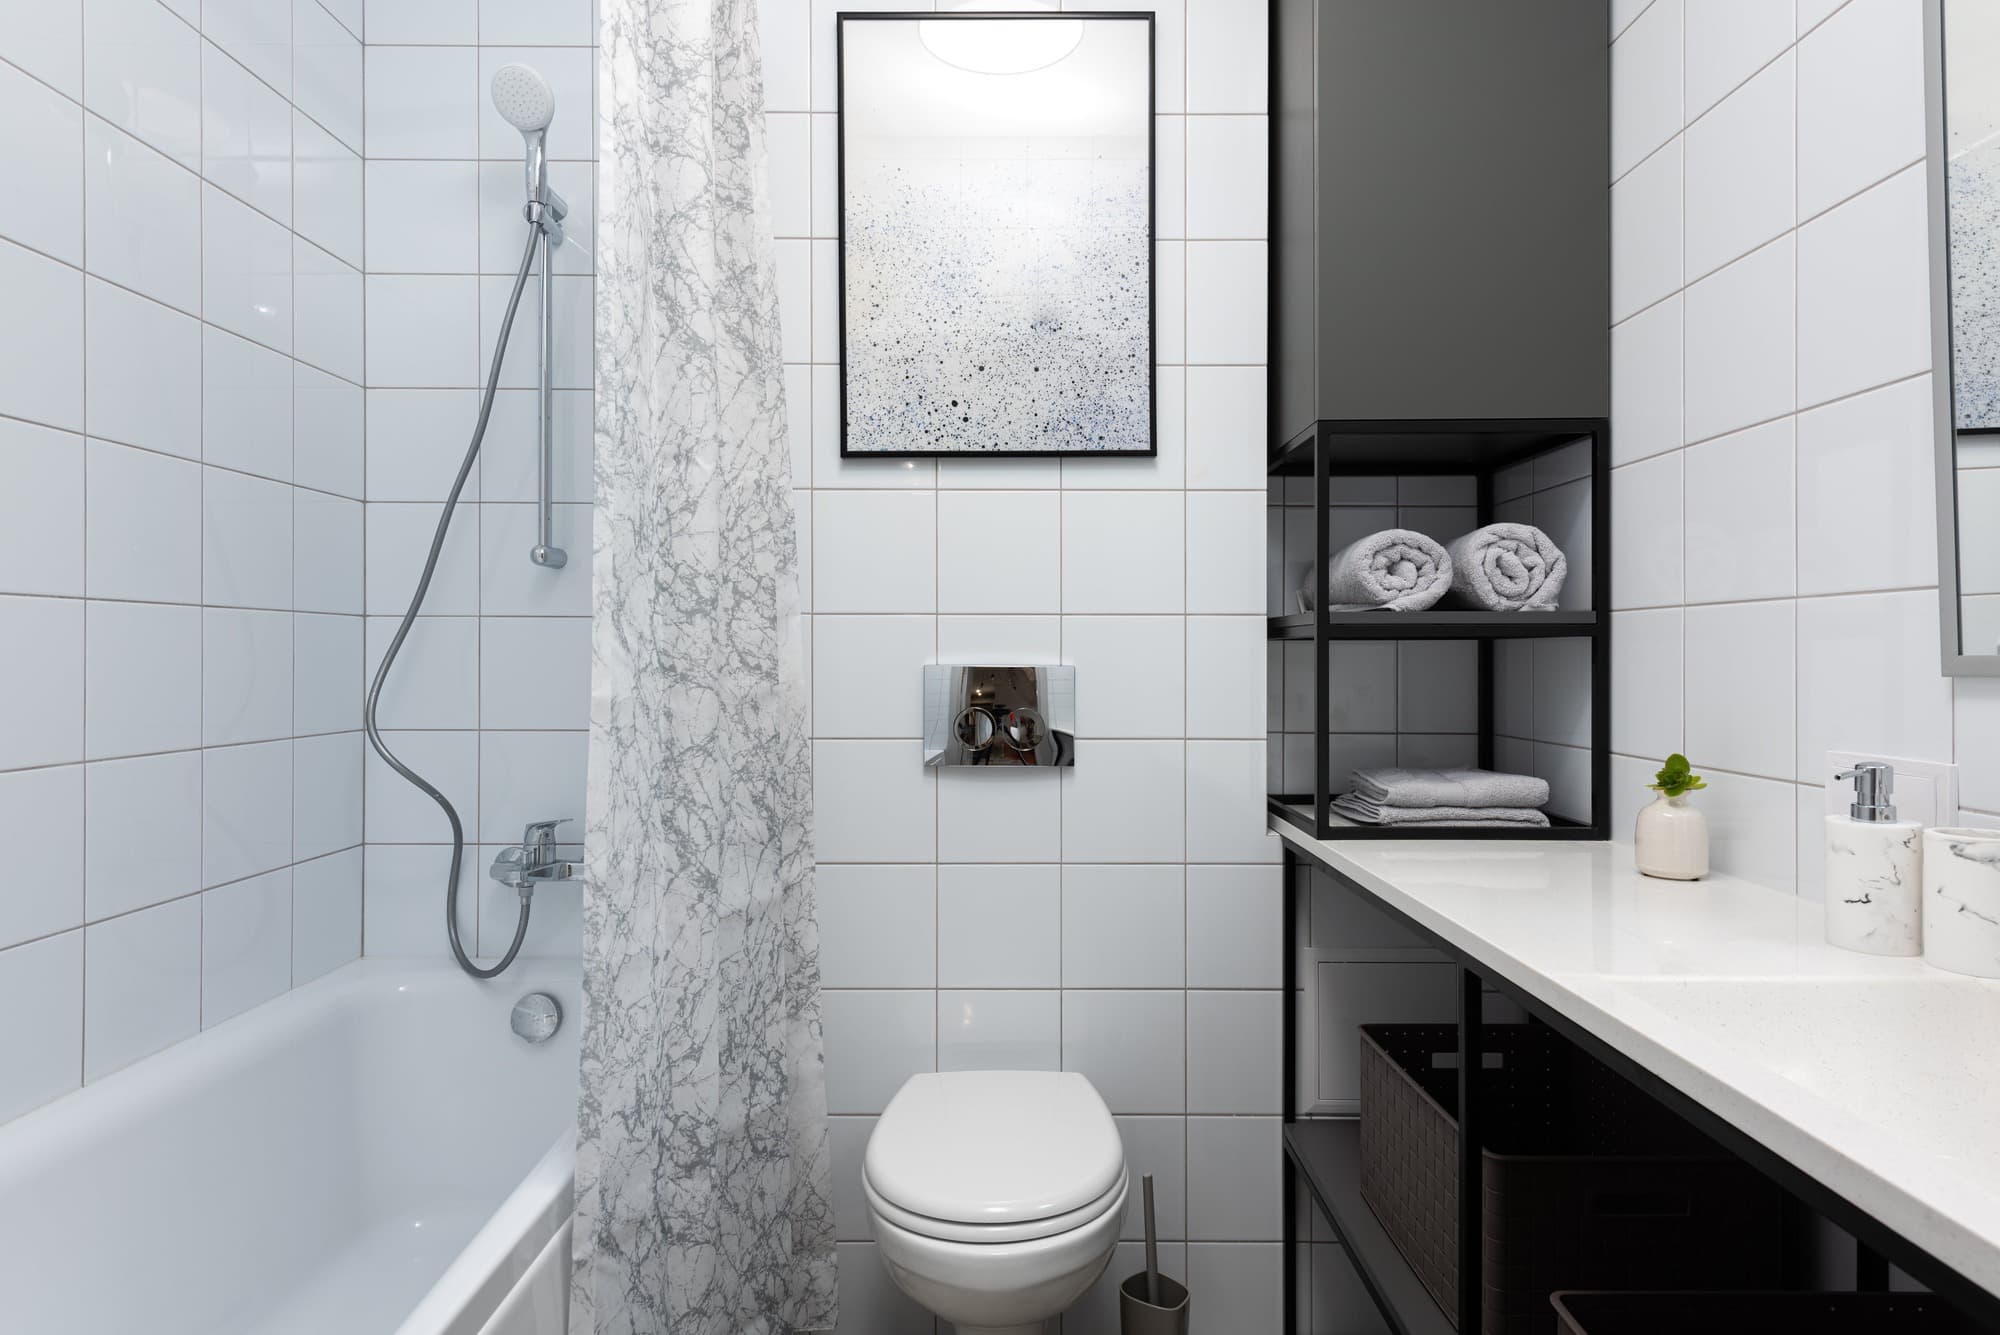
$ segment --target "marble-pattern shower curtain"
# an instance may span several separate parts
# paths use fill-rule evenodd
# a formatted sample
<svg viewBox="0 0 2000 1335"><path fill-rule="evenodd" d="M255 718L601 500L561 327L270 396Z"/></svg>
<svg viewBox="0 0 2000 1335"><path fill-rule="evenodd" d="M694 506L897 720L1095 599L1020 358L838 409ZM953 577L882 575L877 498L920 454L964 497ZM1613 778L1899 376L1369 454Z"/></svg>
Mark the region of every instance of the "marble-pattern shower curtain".
<svg viewBox="0 0 2000 1335"><path fill-rule="evenodd" d="M570 1335L716 1335L832 1328L835 1280L812 870L810 753L804 713L799 584L769 209L756 0L603 0L601 26L593 659L584 925L584 1001Z"/></svg>

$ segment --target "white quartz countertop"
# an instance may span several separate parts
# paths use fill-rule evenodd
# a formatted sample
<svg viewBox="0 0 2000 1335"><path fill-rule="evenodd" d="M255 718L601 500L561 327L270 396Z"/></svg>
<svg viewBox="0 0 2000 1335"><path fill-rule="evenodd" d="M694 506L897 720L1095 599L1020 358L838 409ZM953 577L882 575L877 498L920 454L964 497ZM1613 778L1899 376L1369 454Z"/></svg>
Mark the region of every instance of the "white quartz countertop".
<svg viewBox="0 0 2000 1335"><path fill-rule="evenodd" d="M1820 904L1722 875L1687 884L1639 876L1629 844L1480 841L1318 841L1275 819L1273 830L1444 940L1472 962L1608 1043L1989 1292L2000 1293L2000 984L1933 970L1919 959L1864 956L1825 945Z"/></svg>

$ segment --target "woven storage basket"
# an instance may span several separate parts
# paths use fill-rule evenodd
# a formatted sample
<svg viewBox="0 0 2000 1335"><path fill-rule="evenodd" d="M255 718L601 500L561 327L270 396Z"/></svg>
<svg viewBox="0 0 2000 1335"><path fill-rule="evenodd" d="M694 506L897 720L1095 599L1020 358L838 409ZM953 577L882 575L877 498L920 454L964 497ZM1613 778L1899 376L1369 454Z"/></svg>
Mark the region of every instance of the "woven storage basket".
<svg viewBox="0 0 2000 1335"><path fill-rule="evenodd" d="M1625 1293L1578 1292L1552 1296L1562 1335L1782 1335L1808 1331L1815 1335L1976 1335L1980 1327L1943 1301L1926 1294L1892 1293L1753 1293L1677 1292Z"/></svg>
<svg viewBox="0 0 2000 1335"><path fill-rule="evenodd" d="M1483 1119L1482 1327L1486 1335L1555 1335L1550 1295L1556 1289L1760 1289L1781 1284L1782 1196L1773 1185L1659 1104L1543 1025L1496 1025L1482 1030L1489 1065L1480 1072ZM1456 1028L1450 1025L1361 1027L1361 1193L1449 1320L1457 1321Z"/></svg>

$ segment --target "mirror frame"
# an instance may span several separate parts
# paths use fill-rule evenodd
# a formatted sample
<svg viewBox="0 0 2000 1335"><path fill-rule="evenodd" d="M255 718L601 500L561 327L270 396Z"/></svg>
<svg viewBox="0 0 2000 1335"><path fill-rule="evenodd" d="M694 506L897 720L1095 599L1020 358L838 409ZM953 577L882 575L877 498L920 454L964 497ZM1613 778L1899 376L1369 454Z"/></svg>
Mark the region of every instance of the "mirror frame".
<svg viewBox="0 0 2000 1335"><path fill-rule="evenodd" d="M1923 0L1925 66L1926 184L1928 198L1930 302L1932 357L1932 406L1935 440L1941 667L1944 676L2000 676L2000 653L1980 655L1964 654L1958 577L1957 452L1954 409L1946 145L1942 0Z"/></svg>

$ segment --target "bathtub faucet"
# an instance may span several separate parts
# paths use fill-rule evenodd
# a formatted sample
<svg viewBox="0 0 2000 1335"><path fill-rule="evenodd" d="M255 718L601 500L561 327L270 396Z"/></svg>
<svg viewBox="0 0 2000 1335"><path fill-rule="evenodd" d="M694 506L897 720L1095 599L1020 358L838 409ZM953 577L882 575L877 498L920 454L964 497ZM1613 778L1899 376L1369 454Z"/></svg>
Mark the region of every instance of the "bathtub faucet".
<svg viewBox="0 0 2000 1335"><path fill-rule="evenodd" d="M521 844L503 849L495 858L489 871L492 878L504 885L514 888L526 899L538 883L575 880L580 870L580 864L560 859L557 855L556 829L561 825L571 823L568 819L532 822L526 826Z"/></svg>

